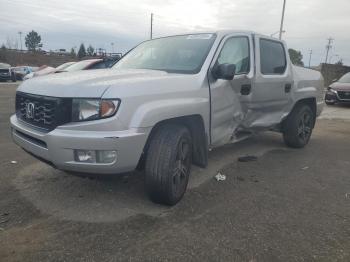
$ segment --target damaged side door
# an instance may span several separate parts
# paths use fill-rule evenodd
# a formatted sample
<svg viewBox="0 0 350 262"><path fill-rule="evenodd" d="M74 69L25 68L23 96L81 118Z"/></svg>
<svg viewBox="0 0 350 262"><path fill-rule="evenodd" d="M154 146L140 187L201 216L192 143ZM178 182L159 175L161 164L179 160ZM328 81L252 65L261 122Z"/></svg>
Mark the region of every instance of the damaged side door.
<svg viewBox="0 0 350 262"><path fill-rule="evenodd" d="M253 69L253 63L252 36L248 34L235 34L233 35L229 35L223 38L214 57L211 65L208 71L208 75L211 99L211 142L212 146L219 146L227 143L232 142L236 139L236 131L241 124L244 118L244 113L241 105L240 98L241 94L250 93L254 76ZM234 64L236 68L233 80L214 79L214 78L211 70L221 64Z"/></svg>
<svg viewBox="0 0 350 262"><path fill-rule="evenodd" d="M254 81L251 92L247 95L241 97L241 105L245 115L244 120L240 126L245 130L255 131L268 129L280 123L283 117L289 109L289 105L291 102L291 97L293 82L291 67L287 58L288 53L283 42L273 39L258 35L254 35L254 40L256 71Z"/></svg>

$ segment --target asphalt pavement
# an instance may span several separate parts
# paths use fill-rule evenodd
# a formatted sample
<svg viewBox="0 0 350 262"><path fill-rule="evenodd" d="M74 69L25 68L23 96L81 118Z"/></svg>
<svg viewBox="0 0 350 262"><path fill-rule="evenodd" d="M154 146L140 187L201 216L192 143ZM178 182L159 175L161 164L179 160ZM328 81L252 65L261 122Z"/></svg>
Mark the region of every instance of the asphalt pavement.
<svg viewBox="0 0 350 262"><path fill-rule="evenodd" d="M264 133L236 144L213 150L210 154L209 165L206 169L194 168L190 181L189 189L184 198L179 204L171 208L153 204L148 200L144 191L142 173L133 173L128 177L121 176L83 177L72 176L39 162L24 152L11 142L8 119L14 110L15 84L0 84L0 261L251 261L350 261L350 148L350 106L325 107L324 112L318 121L311 140L306 148L298 150L286 148L279 133ZM249 162L238 162L238 156L255 155L258 160ZM226 175L226 180L217 182L213 177L219 172Z"/></svg>

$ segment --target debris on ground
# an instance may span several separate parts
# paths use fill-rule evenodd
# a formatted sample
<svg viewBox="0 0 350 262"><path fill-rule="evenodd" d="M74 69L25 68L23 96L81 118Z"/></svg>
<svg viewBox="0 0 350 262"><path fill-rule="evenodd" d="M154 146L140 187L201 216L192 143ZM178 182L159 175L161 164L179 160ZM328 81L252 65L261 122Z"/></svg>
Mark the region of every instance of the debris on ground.
<svg viewBox="0 0 350 262"><path fill-rule="evenodd" d="M303 167L302 166L301 170L306 170L310 168L307 166Z"/></svg>
<svg viewBox="0 0 350 262"><path fill-rule="evenodd" d="M250 181L252 181L256 183L260 181L258 180L257 180L255 175L251 175L250 177Z"/></svg>
<svg viewBox="0 0 350 262"><path fill-rule="evenodd" d="M245 181L245 179L243 177L239 176L237 176L237 180L241 181Z"/></svg>
<svg viewBox="0 0 350 262"><path fill-rule="evenodd" d="M258 157L253 155L245 155L247 156L242 156L238 158L239 163L240 162L244 162L257 161Z"/></svg>
<svg viewBox="0 0 350 262"><path fill-rule="evenodd" d="M350 199L350 193L346 193L345 196L347 199Z"/></svg>
<svg viewBox="0 0 350 262"><path fill-rule="evenodd" d="M218 173L215 177L216 180L219 181L225 181L226 179L226 175L222 174L219 172Z"/></svg>
<svg viewBox="0 0 350 262"><path fill-rule="evenodd" d="M12 162L11 160L11 164L17 164L18 162L13 160Z"/></svg>

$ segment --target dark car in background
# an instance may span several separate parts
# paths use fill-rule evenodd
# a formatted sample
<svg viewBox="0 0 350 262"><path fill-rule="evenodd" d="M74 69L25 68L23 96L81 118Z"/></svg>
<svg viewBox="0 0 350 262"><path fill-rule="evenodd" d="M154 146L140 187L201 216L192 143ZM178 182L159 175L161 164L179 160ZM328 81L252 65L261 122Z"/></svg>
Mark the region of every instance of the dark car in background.
<svg viewBox="0 0 350 262"><path fill-rule="evenodd" d="M16 76L15 72L11 69L11 65L4 63L0 63L0 81L9 81L16 82Z"/></svg>
<svg viewBox="0 0 350 262"><path fill-rule="evenodd" d="M325 103L328 105L333 105L337 103L349 103L350 105L350 72L341 77L339 80L333 83L329 86L325 95Z"/></svg>

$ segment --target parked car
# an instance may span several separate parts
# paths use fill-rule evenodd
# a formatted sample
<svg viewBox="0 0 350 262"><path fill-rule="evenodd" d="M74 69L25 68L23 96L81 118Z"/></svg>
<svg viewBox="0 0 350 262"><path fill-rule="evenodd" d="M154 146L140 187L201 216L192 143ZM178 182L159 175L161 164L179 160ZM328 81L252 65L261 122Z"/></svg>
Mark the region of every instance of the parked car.
<svg viewBox="0 0 350 262"><path fill-rule="evenodd" d="M9 81L16 82L16 73L11 69L11 65L4 63L0 63L0 81Z"/></svg>
<svg viewBox="0 0 350 262"><path fill-rule="evenodd" d="M350 72L341 77L339 80L331 84L328 88L325 95L325 103L328 105L333 105L337 103L350 103Z"/></svg>
<svg viewBox="0 0 350 262"><path fill-rule="evenodd" d="M51 74L61 72L65 70L68 67L76 63L77 62L67 62L57 67L56 68L44 65L39 68L38 70L23 77L23 80L26 80L35 77Z"/></svg>
<svg viewBox="0 0 350 262"><path fill-rule="evenodd" d="M219 31L215 33L180 35L155 39L142 43L127 54L111 69L58 74L38 78L20 85L16 94L16 114L11 117L12 136L14 141L28 152L59 169L71 172L116 174L131 171L138 167L145 171L145 185L150 198L157 203L174 205L182 198L186 190L192 163L205 168L208 162L208 151L213 148L242 140L257 132L270 130L280 132L287 146L300 149L309 142L316 119L322 111L324 91L323 79L319 71L293 66L288 55L286 44L273 38L251 32L231 31Z"/></svg>
<svg viewBox="0 0 350 262"><path fill-rule="evenodd" d="M16 66L18 67L14 67L11 69L15 72L16 76L16 79L22 81L26 75L32 73L33 71L31 67L29 66Z"/></svg>
<svg viewBox="0 0 350 262"><path fill-rule="evenodd" d="M54 72L56 73L66 69L68 67L76 63L77 62L67 62L63 64L57 67L56 67Z"/></svg>
<svg viewBox="0 0 350 262"><path fill-rule="evenodd" d="M60 72L70 72L84 70L97 69L101 69L110 68L112 64L113 65L115 60L111 59L87 59L89 60L84 60L77 62L74 64L65 68L65 69L57 71Z"/></svg>

